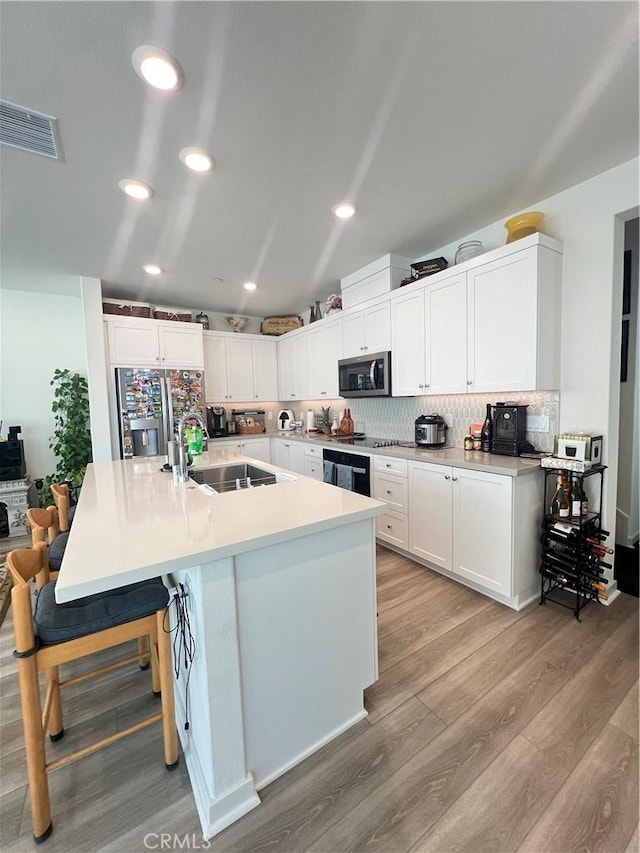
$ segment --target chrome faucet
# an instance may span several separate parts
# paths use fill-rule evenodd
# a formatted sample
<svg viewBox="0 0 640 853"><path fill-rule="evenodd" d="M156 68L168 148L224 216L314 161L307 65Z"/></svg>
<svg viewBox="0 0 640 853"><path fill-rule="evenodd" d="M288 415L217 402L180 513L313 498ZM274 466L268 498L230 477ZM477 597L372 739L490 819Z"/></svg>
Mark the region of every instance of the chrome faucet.
<svg viewBox="0 0 640 853"><path fill-rule="evenodd" d="M188 453L185 441L184 432L186 422L193 419L199 423L202 429L204 438L208 438L208 434L206 425L202 416L198 410L194 408L191 410L183 413L179 419L177 424L178 444L178 455L179 477L180 481L184 482L188 482Z"/></svg>

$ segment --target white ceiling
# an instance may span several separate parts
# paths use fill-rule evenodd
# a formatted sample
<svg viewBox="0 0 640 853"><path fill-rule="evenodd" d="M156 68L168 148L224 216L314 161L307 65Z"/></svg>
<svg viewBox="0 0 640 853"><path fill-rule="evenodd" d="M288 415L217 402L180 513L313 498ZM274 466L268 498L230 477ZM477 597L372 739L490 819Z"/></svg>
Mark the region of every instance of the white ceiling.
<svg viewBox="0 0 640 853"><path fill-rule="evenodd" d="M416 257L638 155L638 4L634 2L283 2L7 2L1 3L1 98L57 117L65 161L59 162L1 146L2 270L6 282L24 282L48 276L84 275L102 278L106 295L184 307L261 315L297 312L336 289L340 278L389 251ZM168 94L149 89L134 73L130 54L139 44L158 44L179 59L186 79L181 91ZM215 173L203 177L187 173L178 159L179 149L192 145L204 146L218 161ZM154 186L155 199L141 206L122 195L117 181L133 176ZM337 223L330 207L348 197L360 208L353 221ZM152 280L140 270L144 262L157 262L167 272ZM249 278L258 281L259 291L247 296L240 285Z"/></svg>

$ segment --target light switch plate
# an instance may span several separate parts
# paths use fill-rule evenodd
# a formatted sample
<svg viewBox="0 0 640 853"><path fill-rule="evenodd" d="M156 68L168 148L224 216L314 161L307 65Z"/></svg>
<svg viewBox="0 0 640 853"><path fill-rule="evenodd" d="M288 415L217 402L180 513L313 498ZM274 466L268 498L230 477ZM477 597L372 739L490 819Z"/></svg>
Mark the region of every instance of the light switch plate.
<svg viewBox="0 0 640 853"><path fill-rule="evenodd" d="M527 417L527 431L533 432L548 433L549 431L549 416L541 415L535 416L531 415Z"/></svg>

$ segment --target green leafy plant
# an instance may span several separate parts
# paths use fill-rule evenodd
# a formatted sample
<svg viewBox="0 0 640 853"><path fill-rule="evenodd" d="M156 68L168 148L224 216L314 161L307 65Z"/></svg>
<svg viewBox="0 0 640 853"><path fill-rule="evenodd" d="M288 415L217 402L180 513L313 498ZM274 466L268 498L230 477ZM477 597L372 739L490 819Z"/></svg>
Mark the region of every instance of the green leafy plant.
<svg viewBox="0 0 640 853"><path fill-rule="evenodd" d="M67 482L72 490L76 490L82 485L87 465L91 460L91 436L89 427L90 417L89 412L88 385L85 378L66 369L56 369L50 383L54 388L54 398L51 411L55 414L55 431L48 444L56 458L56 467L55 474L46 476L39 490L40 504L46 506L53 502L50 493L50 485L54 482Z"/></svg>

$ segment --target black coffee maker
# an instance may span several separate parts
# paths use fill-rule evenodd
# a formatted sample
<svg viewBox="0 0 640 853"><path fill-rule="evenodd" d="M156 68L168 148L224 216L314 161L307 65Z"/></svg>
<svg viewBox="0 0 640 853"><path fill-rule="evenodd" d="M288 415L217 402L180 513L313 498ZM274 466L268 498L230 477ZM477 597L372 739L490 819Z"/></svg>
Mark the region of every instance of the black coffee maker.
<svg viewBox="0 0 640 853"><path fill-rule="evenodd" d="M210 406L206 408L207 414L207 430L210 438L220 437L228 435L226 415L226 411L224 407L218 406Z"/></svg>
<svg viewBox="0 0 640 853"><path fill-rule="evenodd" d="M526 439L526 411L529 405L520 405L516 403L506 402L492 405L492 426L491 453L516 456L534 449Z"/></svg>

